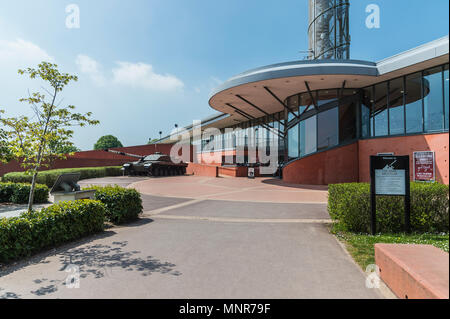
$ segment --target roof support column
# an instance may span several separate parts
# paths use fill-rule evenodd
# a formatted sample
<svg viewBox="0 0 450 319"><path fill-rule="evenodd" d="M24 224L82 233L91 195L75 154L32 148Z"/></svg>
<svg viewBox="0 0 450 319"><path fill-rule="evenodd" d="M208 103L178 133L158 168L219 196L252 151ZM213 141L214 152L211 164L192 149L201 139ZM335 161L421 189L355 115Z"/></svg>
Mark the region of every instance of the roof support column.
<svg viewBox="0 0 450 319"><path fill-rule="evenodd" d="M287 109L291 114L297 118L299 118L299 116L292 111L292 109L283 102L282 103L281 99L276 96L268 87L264 86L264 89L276 100L285 108L283 109Z"/></svg>
<svg viewBox="0 0 450 319"><path fill-rule="evenodd" d="M316 100L313 95L311 90L310 89L309 85L307 81L305 81L305 85L307 89L309 95L313 103L315 109L318 110L318 106Z"/></svg>

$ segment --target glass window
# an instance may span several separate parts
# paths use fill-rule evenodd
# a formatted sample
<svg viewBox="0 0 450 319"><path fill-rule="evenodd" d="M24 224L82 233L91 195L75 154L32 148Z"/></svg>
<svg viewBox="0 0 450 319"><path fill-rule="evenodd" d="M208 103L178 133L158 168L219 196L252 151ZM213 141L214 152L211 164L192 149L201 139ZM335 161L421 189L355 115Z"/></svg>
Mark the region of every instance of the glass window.
<svg viewBox="0 0 450 319"><path fill-rule="evenodd" d="M372 116L374 119L374 132L375 136L384 136L388 135L388 122L387 99L387 83L383 83L375 85L374 99L372 111Z"/></svg>
<svg viewBox="0 0 450 319"><path fill-rule="evenodd" d="M337 100L337 90L319 90L317 93L317 102L318 106L320 106Z"/></svg>
<svg viewBox="0 0 450 319"><path fill-rule="evenodd" d="M403 78L399 78L389 82L389 124L390 130L389 135L395 135L404 134L405 131L404 126L404 114L403 95L404 91L403 84Z"/></svg>
<svg viewBox="0 0 450 319"><path fill-rule="evenodd" d="M351 99L346 101L341 101L339 107L339 139L340 143L356 139L356 105L355 100Z"/></svg>
<svg viewBox="0 0 450 319"><path fill-rule="evenodd" d="M423 84L424 108L424 119L425 131L428 132L440 131L444 128L443 117L443 100L442 71L442 67L438 67L428 70L424 71Z"/></svg>
<svg viewBox="0 0 450 319"><path fill-rule="evenodd" d="M421 88L421 73L416 73L406 77L406 86L405 90L406 104L406 133L415 133L423 131L423 116L422 111Z"/></svg>
<svg viewBox="0 0 450 319"><path fill-rule="evenodd" d="M322 112L318 114L318 126L317 147L318 151L326 149L334 146L339 143L338 134L339 131L338 126L338 117L339 115L338 108L334 108L329 110Z"/></svg>
<svg viewBox="0 0 450 319"><path fill-rule="evenodd" d="M364 89L363 94L361 106L361 135L364 139L370 137L370 115L372 95L372 87Z"/></svg>
<svg viewBox="0 0 450 319"><path fill-rule="evenodd" d="M289 159L294 159L299 157L299 126L297 125L288 131L288 153Z"/></svg>
<svg viewBox="0 0 450 319"><path fill-rule="evenodd" d="M317 127L316 116L307 119L301 122L300 123L300 156L304 156L313 153L317 151Z"/></svg>
<svg viewBox="0 0 450 319"><path fill-rule="evenodd" d="M448 64L444 66L444 102L445 122L445 129L448 130L449 128L449 81L449 66Z"/></svg>
<svg viewBox="0 0 450 319"><path fill-rule="evenodd" d="M295 110L299 105L299 95L295 95L288 98L288 106L291 110Z"/></svg>

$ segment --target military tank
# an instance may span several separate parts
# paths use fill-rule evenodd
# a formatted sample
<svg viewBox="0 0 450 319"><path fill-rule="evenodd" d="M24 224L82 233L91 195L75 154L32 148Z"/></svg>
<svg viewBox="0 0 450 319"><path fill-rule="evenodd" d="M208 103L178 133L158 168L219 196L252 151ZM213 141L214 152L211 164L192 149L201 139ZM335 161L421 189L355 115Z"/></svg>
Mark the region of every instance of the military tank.
<svg viewBox="0 0 450 319"><path fill-rule="evenodd" d="M173 176L182 175L186 174L186 169L188 165L182 162L178 163L174 163L169 155L166 155L159 152L149 155L144 156L107 149L105 151L125 156L137 158L139 159L137 161L125 163L122 168L123 174L131 176L138 175L155 176L153 177L166 176Z"/></svg>

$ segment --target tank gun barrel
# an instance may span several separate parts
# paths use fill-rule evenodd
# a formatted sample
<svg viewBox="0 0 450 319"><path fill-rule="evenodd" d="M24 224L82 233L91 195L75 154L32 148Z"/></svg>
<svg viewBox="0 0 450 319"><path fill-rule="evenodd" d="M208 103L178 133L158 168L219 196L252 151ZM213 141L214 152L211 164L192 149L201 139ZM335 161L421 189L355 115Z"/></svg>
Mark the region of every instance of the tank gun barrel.
<svg viewBox="0 0 450 319"><path fill-rule="evenodd" d="M137 158L142 159L146 156L144 156L133 154L127 153L114 150L109 149L105 149L104 151L113 153L125 156Z"/></svg>

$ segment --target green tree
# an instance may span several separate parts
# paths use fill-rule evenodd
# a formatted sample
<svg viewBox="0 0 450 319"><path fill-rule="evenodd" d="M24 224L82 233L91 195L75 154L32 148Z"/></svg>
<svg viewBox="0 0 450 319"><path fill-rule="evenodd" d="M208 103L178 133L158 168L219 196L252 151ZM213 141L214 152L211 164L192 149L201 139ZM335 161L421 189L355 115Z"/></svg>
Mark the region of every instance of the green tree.
<svg viewBox="0 0 450 319"><path fill-rule="evenodd" d="M50 142L49 146L53 153L58 154L62 154L71 155L76 152L78 152L81 150L74 145L70 145L62 144L62 145L56 141L51 143Z"/></svg>
<svg viewBox="0 0 450 319"><path fill-rule="evenodd" d="M94 145L94 150L102 150L112 148L123 147L122 143L118 140L118 138L112 135L107 135L99 138L99 139Z"/></svg>
<svg viewBox="0 0 450 319"><path fill-rule="evenodd" d="M0 127L0 163L5 163L9 162L12 158L13 156L12 157L11 151L8 144L8 136L7 132L2 128L4 127ZM1 120L1 114L5 112L1 109L0 112L0 122Z"/></svg>
<svg viewBox="0 0 450 319"><path fill-rule="evenodd" d="M86 125L95 125L100 122L91 118L91 111L85 114L73 113L75 106L71 105L64 107L60 106L61 102L57 103L57 97L64 87L73 81L77 81L77 76L59 72L56 64L42 62L36 69L30 68L17 71L22 75L26 74L32 79L39 79L50 86L49 90L43 88L50 98L39 92L29 93L27 98L23 98L18 101L29 103L35 115L31 118L24 116L0 119L2 123L7 129L6 133L10 150L14 157L20 160L27 173L32 175L32 183L29 197L28 210L32 210L37 175L40 168L48 166L53 158L66 158L65 154L56 153L50 146L55 145L62 147L74 146L70 140L73 135L72 128L77 126L82 127Z"/></svg>

